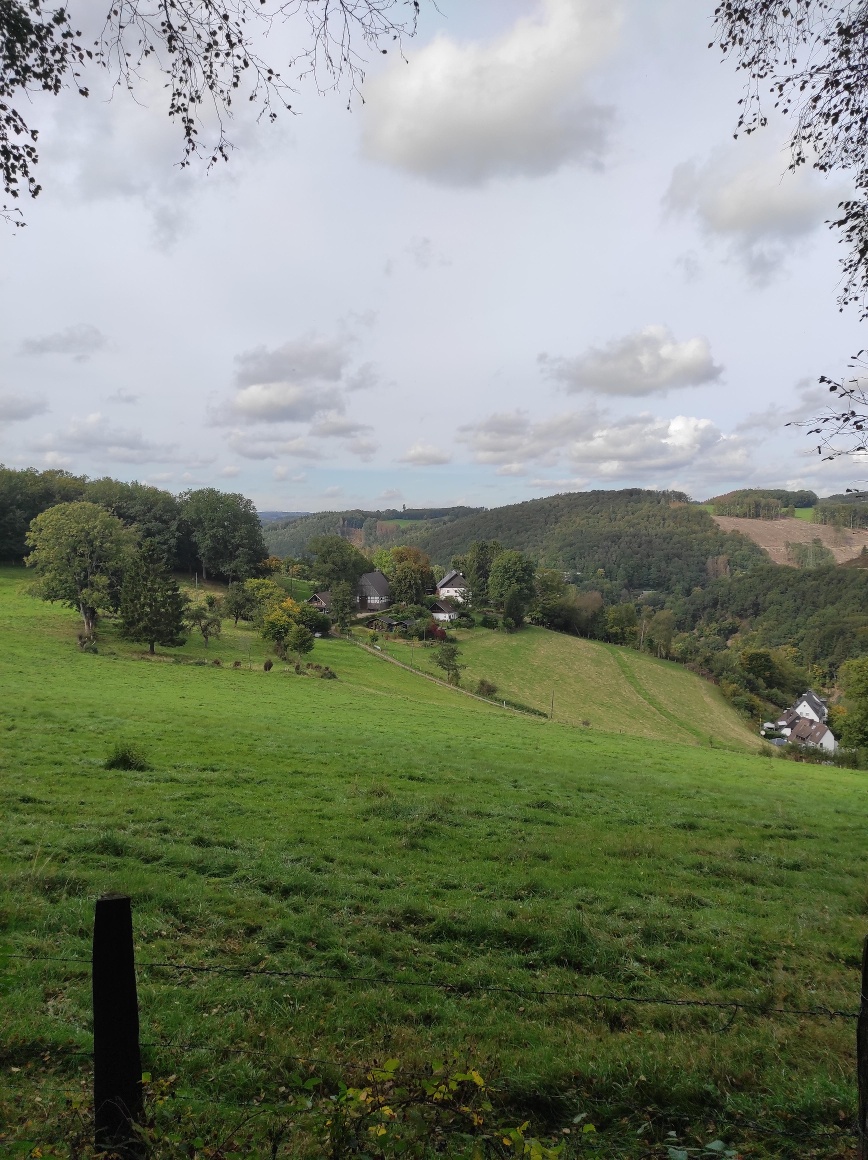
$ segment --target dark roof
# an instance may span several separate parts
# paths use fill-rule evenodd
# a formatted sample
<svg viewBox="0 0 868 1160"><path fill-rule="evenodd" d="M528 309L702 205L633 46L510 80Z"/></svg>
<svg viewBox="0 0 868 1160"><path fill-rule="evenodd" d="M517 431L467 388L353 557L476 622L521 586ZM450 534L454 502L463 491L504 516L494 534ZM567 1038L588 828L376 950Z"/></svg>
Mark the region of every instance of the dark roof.
<svg viewBox="0 0 868 1160"><path fill-rule="evenodd" d="M448 613L456 612L456 610L450 601L444 598L434 601L431 606L431 612L438 610Z"/></svg>
<svg viewBox="0 0 868 1160"><path fill-rule="evenodd" d="M331 603L331 593L328 591L324 592L315 592L305 601L312 604L317 603L321 603L327 607L330 607Z"/></svg>
<svg viewBox="0 0 868 1160"><path fill-rule="evenodd" d="M801 720L801 719L794 709L789 708L777 719L776 723L778 726L791 727Z"/></svg>
<svg viewBox="0 0 868 1160"><path fill-rule="evenodd" d="M365 595L374 595L387 598L390 594L390 588L388 578L380 571L378 570L373 572L362 575L358 586L361 593Z"/></svg>
<svg viewBox="0 0 868 1160"><path fill-rule="evenodd" d="M827 707L823 700L816 695L813 691L809 689L796 699L796 705L804 701L821 719L825 719L827 712Z"/></svg>
<svg viewBox="0 0 868 1160"><path fill-rule="evenodd" d="M452 569L440 580L437 586L438 588L443 587L467 588L468 584L462 573L455 569Z"/></svg>
<svg viewBox="0 0 868 1160"><path fill-rule="evenodd" d="M826 725L821 722L816 722L806 719L801 719L791 734L791 740L796 740L804 744L819 745L829 731Z"/></svg>

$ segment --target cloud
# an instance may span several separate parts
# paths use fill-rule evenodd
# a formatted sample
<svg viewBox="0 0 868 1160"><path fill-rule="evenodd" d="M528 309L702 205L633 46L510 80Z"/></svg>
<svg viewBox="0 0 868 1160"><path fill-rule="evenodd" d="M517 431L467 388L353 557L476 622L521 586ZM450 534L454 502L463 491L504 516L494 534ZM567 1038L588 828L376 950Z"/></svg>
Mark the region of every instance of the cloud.
<svg viewBox="0 0 868 1160"><path fill-rule="evenodd" d="M402 61L367 82L363 148L367 156L445 185L476 186L496 177L548 175L569 162L598 168L607 150L614 112L588 95L586 82L593 69L604 60L614 46L620 26L620 6L610 0L542 0L534 15L522 18L491 43L460 43L442 34L414 55L408 65Z"/></svg>
<svg viewBox="0 0 868 1160"><path fill-rule="evenodd" d="M347 441L343 446L348 453L356 456L366 462L372 460L379 449L379 444L374 440L360 437Z"/></svg>
<svg viewBox="0 0 868 1160"><path fill-rule="evenodd" d="M312 446L302 437L283 439L253 436L237 430L230 433L226 443L233 452L245 458L255 460L275 459L285 456L314 460L324 459L324 455L320 450Z"/></svg>
<svg viewBox="0 0 868 1160"><path fill-rule="evenodd" d="M452 455L429 444L416 443L397 461L414 466L430 466L441 465L451 462Z"/></svg>
<svg viewBox="0 0 868 1160"><path fill-rule="evenodd" d="M632 481L669 479L672 472L688 470L707 479L744 475L752 470L750 455L754 442L742 436L724 434L708 419L685 416L662 418L646 413L614 419L592 407L584 411L567 413L534 424L525 411L491 415L482 422L462 428L458 438L470 446L475 462L499 466L510 474L522 474L530 463L551 467L564 462L586 482L589 476L605 482L624 478ZM571 480L548 478L548 482L532 479L530 487L566 486Z"/></svg>
<svg viewBox="0 0 868 1160"><path fill-rule="evenodd" d="M311 335L289 341L272 350L262 346L236 356L236 382L240 386L282 382L327 381L336 382L340 380L348 359L346 343L339 339L330 340Z"/></svg>
<svg viewBox="0 0 868 1160"><path fill-rule="evenodd" d="M32 444L34 450L41 450L51 454L75 453L88 455L98 460L141 464L155 462L184 462L189 464L189 458L180 454L176 444L161 444L145 439L141 431L134 429L112 427L100 413L96 412L81 420L74 418L66 429L58 433L49 433ZM211 460L200 460L203 465Z"/></svg>
<svg viewBox="0 0 868 1160"><path fill-rule="evenodd" d="M336 485L328 487L321 493L323 498L337 498L343 494L343 487Z"/></svg>
<svg viewBox="0 0 868 1160"><path fill-rule="evenodd" d="M406 248L406 252L410 255L418 269L426 270L436 263L440 266L449 266L452 262L435 252L434 246L430 238L424 236L418 237L413 238Z"/></svg>
<svg viewBox="0 0 868 1160"><path fill-rule="evenodd" d="M18 352L26 356L41 356L47 354L72 355L76 361L85 362L95 353L106 348L109 340L95 326L88 324L77 324L60 331L39 337L23 339Z"/></svg>
<svg viewBox="0 0 868 1160"><path fill-rule="evenodd" d="M130 391L124 388L120 388L111 395L107 397L106 401L109 402L129 405L133 405L137 404L141 396Z"/></svg>
<svg viewBox="0 0 868 1160"><path fill-rule="evenodd" d="M360 423L340 415L328 415L313 425L310 429L310 435L319 438L348 437L372 430L370 425Z"/></svg>
<svg viewBox="0 0 868 1160"><path fill-rule="evenodd" d="M402 494L399 490L392 488L387 488L376 497L376 499L389 501L390 500L398 500L403 498Z"/></svg>
<svg viewBox="0 0 868 1160"><path fill-rule="evenodd" d="M379 384L379 378L373 363L363 363L356 371L350 373L344 380L344 389L348 392L352 392L371 389Z"/></svg>
<svg viewBox="0 0 868 1160"><path fill-rule="evenodd" d="M754 285L766 285L776 276L794 247L816 231L846 193L844 186L825 181L808 165L788 173L789 156L781 151L769 152L767 139L755 136L734 147L716 150L703 162L688 160L675 168L663 203L667 212L693 218L707 238L723 243Z"/></svg>
<svg viewBox="0 0 868 1160"><path fill-rule="evenodd" d="M708 340L702 336L678 342L667 328L659 325L652 325L612 341L602 348L592 348L576 358L552 357L542 352L537 358L545 374L562 384L568 393L589 390L615 396L645 396L708 383L719 378L724 368L714 363Z"/></svg>
<svg viewBox="0 0 868 1160"><path fill-rule="evenodd" d="M228 465L223 467L220 472L221 476L228 478L236 478L240 473L240 469L234 465Z"/></svg>
<svg viewBox="0 0 868 1160"><path fill-rule="evenodd" d="M47 412L48 408L46 401L41 398L37 398L11 393L0 393L0 422L7 422L22 421Z"/></svg>

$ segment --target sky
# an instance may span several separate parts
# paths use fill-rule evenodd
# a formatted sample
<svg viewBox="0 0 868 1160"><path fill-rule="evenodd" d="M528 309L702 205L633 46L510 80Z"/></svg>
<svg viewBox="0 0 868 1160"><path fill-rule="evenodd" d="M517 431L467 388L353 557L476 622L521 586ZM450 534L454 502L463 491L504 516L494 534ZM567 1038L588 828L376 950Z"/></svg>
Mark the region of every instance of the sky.
<svg viewBox="0 0 868 1160"><path fill-rule="evenodd" d="M180 166L184 146L156 72L145 70L133 98L91 68L89 97L36 95L26 115L39 129L41 196L23 206L27 228L0 227L0 462L147 482L176 491L208 485L245 493L263 510L303 511L457 504L491 507L565 491L623 487L674 488L699 500L734 487L806 487L828 495L866 478L859 462L822 462L800 422L827 405L819 375L839 376L865 341L856 310L838 310L841 246L825 224L848 189L845 177L787 171L786 125L774 120L752 138L733 138L744 81L709 43L714 0L515 0L423 0L418 35L385 55L370 53L361 95L320 91L313 77L294 78L293 111L268 124L246 102L227 130L235 147L227 164ZM303 24L277 30L260 50L281 67L304 37Z"/></svg>

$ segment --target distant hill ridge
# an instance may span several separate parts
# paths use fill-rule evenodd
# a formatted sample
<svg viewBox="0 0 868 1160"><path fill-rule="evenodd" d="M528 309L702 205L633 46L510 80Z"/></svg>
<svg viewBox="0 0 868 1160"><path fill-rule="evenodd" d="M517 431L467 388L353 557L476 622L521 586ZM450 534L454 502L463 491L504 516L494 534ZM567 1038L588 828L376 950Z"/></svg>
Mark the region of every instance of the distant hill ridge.
<svg viewBox="0 0 868 1160"><path fill-rule="evenodd" d="M498 540L504 547L524 551L539 563L590 577L602 572L601 578L633 591L688 592L707 581L709 569L746 568L765 559L761 550L742 536L721 531L704 507L692 503L684 493L633 488L561 494L490 509L465 507L378 512L354 511L319 513L284 524L265 525L264 534L270 550L280 556L304 557L310 539L321 534L340 534L365 550L404 543L420 546L440 568L446 568L476 540Z"/></svg>

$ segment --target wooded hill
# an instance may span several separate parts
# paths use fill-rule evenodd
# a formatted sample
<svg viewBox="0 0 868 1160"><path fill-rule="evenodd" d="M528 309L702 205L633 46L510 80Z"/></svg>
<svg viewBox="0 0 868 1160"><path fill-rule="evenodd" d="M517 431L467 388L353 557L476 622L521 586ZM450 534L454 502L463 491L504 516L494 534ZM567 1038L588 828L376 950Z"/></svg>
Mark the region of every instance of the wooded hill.
<svg viewBox="0 0 868 1160"><path fill-rule="evenodd" d="M738 534L721 532L705 508L691 503L686 495L677 492L624 489L562 494L492 509L451 508L399 512L350 512L320 513L285 525L271 524L263 529L269 550L278 555L304 556L309 541L316 535L338 533L364 549L405 543L418 545L442 569L477 540L498 540L505 547L522 551L539 563L578 574L583 580L598 575L632 591L654 590L669 593L687 593L721 568L745 569L765 560L762 550Z"/></svg>

